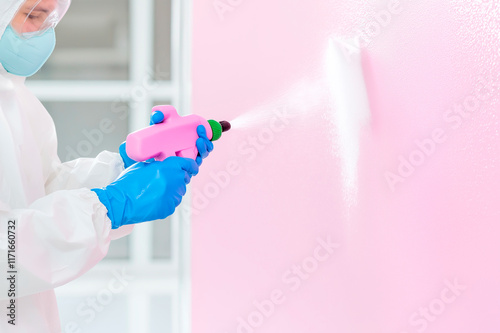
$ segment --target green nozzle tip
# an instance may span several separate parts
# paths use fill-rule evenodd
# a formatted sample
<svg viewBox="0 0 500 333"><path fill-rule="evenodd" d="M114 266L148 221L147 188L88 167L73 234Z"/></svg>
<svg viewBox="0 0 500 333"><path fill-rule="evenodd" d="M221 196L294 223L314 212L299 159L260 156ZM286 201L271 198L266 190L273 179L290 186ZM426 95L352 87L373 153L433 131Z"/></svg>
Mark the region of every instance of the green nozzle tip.
<svg viewBox="0 0 500 333"><path fill-rule="evenodd" d="M209 125L211 126L212 132L213 133L211 141L215 141L219 139L222 135L223 129L222 130L222 125L218 122L214 120L208 120Z"/></svg>

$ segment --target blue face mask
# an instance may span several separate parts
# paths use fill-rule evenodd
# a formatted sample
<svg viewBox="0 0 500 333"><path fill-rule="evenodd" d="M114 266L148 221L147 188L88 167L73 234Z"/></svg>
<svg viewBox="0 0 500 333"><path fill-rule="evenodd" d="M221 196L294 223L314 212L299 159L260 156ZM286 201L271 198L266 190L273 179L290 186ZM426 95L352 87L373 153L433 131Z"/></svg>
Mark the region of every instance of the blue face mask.
<svg viewBox="0 0 500 333"><path fill-rule="evenodd" d="M0 62L6 71L12 74L19 76L28 77L34 75L43 65L48 59L54 50L56 42L55 33L53 28L49 29L41 35L32 37L28 39L21 38L9 25L0 40Z"/></svg>

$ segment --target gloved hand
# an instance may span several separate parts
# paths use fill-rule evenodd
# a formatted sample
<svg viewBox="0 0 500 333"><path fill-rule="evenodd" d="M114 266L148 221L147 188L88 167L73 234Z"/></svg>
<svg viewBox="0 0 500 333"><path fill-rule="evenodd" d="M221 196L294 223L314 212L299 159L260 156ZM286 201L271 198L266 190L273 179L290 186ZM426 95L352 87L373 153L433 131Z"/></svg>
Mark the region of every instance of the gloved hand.
<svg viewBox="0 0 500 333"><path fill-rule="evenodd" d="M196 159L196 162L200 167L204 158L208 157L209 153L213 151L214 146L212 142L208 139L204 126L200 125L197 128L197 133L199 137L196 142L196 146L198 151L198 155ZM129 167L137 162L132 159L127 155L126 150L126 142L124 142L120 145L119 150L120 154L124 162L125 168ZM164 118L163 113L159 111L155 111L151 116L150 121L150 125L154 125L163 122Z"/></svg>
<svg viewBox="0 0 500 333"><path fill-rule="evenodd" d="M186 184L190 183L191 177L198 173L199 168L193 159L177 157L169 157L163 161L140 162L133 165L118 179L106 187L99 189L91 189L97 194L100 201L108 210L108 216L112 222L112 228L116 229L124 225L133 224L165 218L173 213L181 201L186 192Z"/></svg>
<svg viewBox="0 0 500 333"><path fill-rule="evenodd" d="M200 166L201 166L203 159L204 159L213 151L214 147L213 143L208 139L205 127L203 125L199 125L197 128L197 133L199 137L196 142L196 146L198 151L198 155L196 159L196 163Z"/></svg>

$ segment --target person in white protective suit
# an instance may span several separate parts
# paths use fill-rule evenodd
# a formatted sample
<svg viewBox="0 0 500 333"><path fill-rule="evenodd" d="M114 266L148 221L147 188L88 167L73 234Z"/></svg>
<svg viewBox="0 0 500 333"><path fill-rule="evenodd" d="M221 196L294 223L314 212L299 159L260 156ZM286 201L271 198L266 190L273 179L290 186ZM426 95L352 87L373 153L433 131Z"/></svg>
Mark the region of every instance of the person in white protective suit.
<svg viewBox="0 0 500 333"><path fill-rule="evenodd" d="M171 157L162 162L134 163L123 153L102 152L94 159L87 158L61 163L57 155L56 131L52 119L40 102L24 85L25 78L34 74L46 61L55 46L54 28L68 9L71 0L0 0L0 274L0 333L23 332L50 333L61 332L60 323L54 289L81 276L106 256L111 240L130 234L134 224L164 218L173 213L186 191L186 185L198 171L198 167L213 147L203 130L198 130L199 138L196 144L200 154L196 160Z"/></svg>

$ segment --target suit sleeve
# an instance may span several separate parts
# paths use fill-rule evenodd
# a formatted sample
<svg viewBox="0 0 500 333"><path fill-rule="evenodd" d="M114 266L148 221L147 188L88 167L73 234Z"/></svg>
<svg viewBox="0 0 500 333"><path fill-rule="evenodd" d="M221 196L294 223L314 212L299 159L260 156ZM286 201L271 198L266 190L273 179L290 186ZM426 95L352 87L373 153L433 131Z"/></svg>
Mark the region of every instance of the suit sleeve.
<svg viewBox="0 0 500 333"><path fill-rule="evenodd" d="M82 158L67 162L61 164L58 158L54 159L55 160L45 186L47 194L62 190L70 190L84 188L91 189L104 187L117 179L120 174L124 171L124 164L121 156L117 153L103 151L95 158ZM111 239L114 240L128 235L133 231L134 225L128 225L111 231Z"/></svg>
<svg viewBox="0 0 500 333"><path fill-rule="evenodd" d="M16 283L16 298L37 293L55 288L79 277L102 260L107 253L111 239L111 223L107 216L107 210L100 202L94 192L86 189L56 191L38 200L25 209L9 210L7 204L0 202L0 266L3 273L11 271L17 272ZM11 286L10 281L3 277L0 281L0 300L7 298L7 291Z"/></svg>

